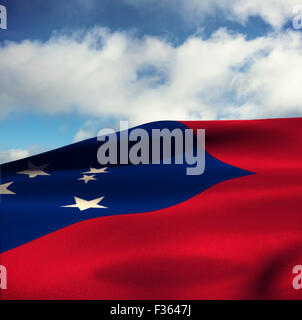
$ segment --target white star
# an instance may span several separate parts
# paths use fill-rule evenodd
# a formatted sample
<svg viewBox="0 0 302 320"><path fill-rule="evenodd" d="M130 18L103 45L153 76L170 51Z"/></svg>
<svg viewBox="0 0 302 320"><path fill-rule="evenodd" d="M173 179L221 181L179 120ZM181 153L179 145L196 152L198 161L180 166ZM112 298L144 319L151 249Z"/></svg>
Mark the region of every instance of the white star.
<svg viewBox="0 0 302 320"><path fill-rule="evenodd" d="M13 181L5 184L0 185L0 194L15 194L15 193L9 190L8 191L8 187L13 183Z"/></svg>
<svg viewBox="0 0 302 320"><path fill-rule="evenodd" d="M66 205L61 207L72 207L77 208L81 211L88 210L86 209L93 208L108 208L97 204L102 201L104 197L102 197L92 200L88 201L77 197L74 197L74 199L76 203L72 205Z"/></svg>
<svg viewBox="0 0 302 320"><path fill-rule="evenodd" d="M83 177L78 179L79 180L83 180L85 183L86 185L89 181L94 180L98 180L93 177L96 175L90 175L92 176L87 175L83 175Z"/></svg>
<svg viewBox="0 0 302 320"><path fill-rule="evenodd" d="M34 178L39 175L51 175L43 171L48 165L48 164L43 165L39 166L35 166L31 161L28 161L28 169L23 171L17 172L18 174L22 174L30 176L28 177L30 178Z"/></svg>
<svg viewBox="0 0 302 320"><path fill-rule="evenodd" d="M90 166L90 171L84 172L82 173L89 173L89 174L93 173L97 174L98 173L107 173L109 172L105 171L107 168L108 167L100 168L101 169L91 168Z"/></svg>

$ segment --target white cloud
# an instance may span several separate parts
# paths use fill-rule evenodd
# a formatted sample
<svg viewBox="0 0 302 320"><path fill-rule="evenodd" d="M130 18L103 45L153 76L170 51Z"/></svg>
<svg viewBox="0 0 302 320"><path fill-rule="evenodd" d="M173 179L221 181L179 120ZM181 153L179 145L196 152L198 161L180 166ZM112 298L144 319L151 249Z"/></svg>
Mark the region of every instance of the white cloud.
<svg viewBox="0 0 302 320"><path fill-rule="evenodd" d="M1 151L0 154L0 163L5 163L19 159L25 158L29 156L30 154L28 150L22 149L6 149L8 150Z"/></svg>
<svg viewBox="0 0 302 320"><path fill-rule="evenodd" d="M77 33L72 36L55 36L45 43L26 41L19 43L11 42L0 48L0 71L3 76L0 79L0 107L2 116L12 111L27 110L50 114L63 113L74 110L81 114L98 117L128 118L133 122L143 122L164 119L193 119L248 118L302 115L302 91L300 87L302 80L302 34L298 32L279 32L249 41L240 34L232 34L222 28L207 40L194 35L182 44L176 47L162 39L150 37L138 39L128 33L118 32L112 33L102 28L97 28L85 33ZM78 134L77 140L85 136L83 131Z"/></svg>
<svg viewBox="0 0 302 320"><path fill-rule="evenodd" d="M162 10L168 10L176 12L182 15L185 20L197 24L203 23L210 15L214 16L218 9L227 19L244 24L250 16L260 16L262 19L276 28L281 28L283 24L293 16L293 7L300 3L295 0L225 0L160 0L162 1L154 0L124 0L128 3L143 10L149 10L151 5L152 8L156 7Z"/></svg>
<svg viewBox="0 0 302 320"><path fill-rule="evenodd" d="M0 151L0 164L2 164L10 162L16 160L21 159L37 154L41 152L46 151L46 149L35 145L28 147L28 149L8 149Z"/></svg>
<svg viewBox="0 0 302 320"><path fill-rule="evenodd" d="M100 129L100 125L99 121L89 120L87 120L80 129L79 129L74 138L74 142L76 142L91 138L96 137L97 135L98 130Z"/></svg>

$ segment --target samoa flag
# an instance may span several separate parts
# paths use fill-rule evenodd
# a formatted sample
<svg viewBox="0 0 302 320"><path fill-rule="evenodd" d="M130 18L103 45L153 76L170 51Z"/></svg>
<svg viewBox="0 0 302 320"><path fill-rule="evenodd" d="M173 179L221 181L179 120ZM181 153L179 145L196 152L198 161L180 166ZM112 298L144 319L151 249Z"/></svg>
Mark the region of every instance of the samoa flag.
<svg viewBox="0 0 302 320"><path fill-rule="evenodd" d="M7 289L0 291L2 299L302 299L302 291L292 284L296 276L293 272L295 266L302 265L302 118L286 119L227 121L195 121L189 122L167 121L150 123L139 127L149 132L153 129L205 129L205 171L199 175L186 175L187 164L120 164L101 166L96 158L100 142L97 137L35 156L1 165L1 178L0 263L7 269Z"/></svg>

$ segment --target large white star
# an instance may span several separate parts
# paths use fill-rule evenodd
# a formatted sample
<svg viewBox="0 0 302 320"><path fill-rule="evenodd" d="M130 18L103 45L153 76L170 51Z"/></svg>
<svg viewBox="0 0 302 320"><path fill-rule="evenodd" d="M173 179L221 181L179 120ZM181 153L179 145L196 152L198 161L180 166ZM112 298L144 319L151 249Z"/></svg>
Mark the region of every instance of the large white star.
<svg viewBox="0 0 302 320"><path fill-rule="evenodd" d="M89 181L93 180L97 180L97 179L93 177L96 175L90 175L92 176L87 175L83 175L83 177L78 179L79 180L83 180L85 183L86 185Z"/></svg>
<svg viewBox="0 0 302 320"><path fill-rule="evenodd" d="M98 203L102 201L104 197L102 197L88 201L77 197L74 197L75 202L76 202L75 204L62 206L63 207L68 207L77 208L81 211L88 210L86 209L93 208L108 208L103 206L98 204Z"/></svg>
<svg viewBox="0 0 302 320"><path fill-rule="evenodd" d="M16 193L9 190L8 191L8 187L13 183L13 181L5 184L1 184L0 187L0 194L14 194Z"/></svg>
<svg viewBox="0 0 302 320"><path fill-rule="evenodd" d="M30 178L34 178L37 176L41 175L45 176L46 175L51 175L46 172L44 172L44 169L49 165L47 164L39 166L35 166L31 161L28 161L28 169L23 171L17 172L18 174L22 174L30 176L28 177Z"/></svg>
<svg viewBox="0 0 302 320"><path fill-rule="evenodd" d="M82 173L88 173L86 174L90 173L89 174L93 173L97 174L98 173L109 173L106 171L107 167L101 168L100 169L92 168L90 166L90 170Z"/></svg>

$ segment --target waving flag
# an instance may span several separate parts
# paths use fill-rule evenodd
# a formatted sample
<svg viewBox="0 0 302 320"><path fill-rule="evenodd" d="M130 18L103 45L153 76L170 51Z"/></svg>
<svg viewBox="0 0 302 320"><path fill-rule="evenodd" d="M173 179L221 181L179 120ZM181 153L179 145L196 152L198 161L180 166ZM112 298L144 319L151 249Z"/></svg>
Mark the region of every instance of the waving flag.
<svg viewBox="0 0 302 320"><path fill-rule="evenodd" d="M77 143L66 147L3 165L1 169L1 219L0 232L1 265L6 266L8 277L7 289L1 291L1 299L260 299L301 298L301 293L293 287L293 267L302 264L302 182L302 118L290 119L235 121L155 122L140 127L150 132L154 129L206 129L205 172L200 175L186 175L186 164L120 164L101 166L98 161L97 153L100 143L96 138Z"/></svg>

